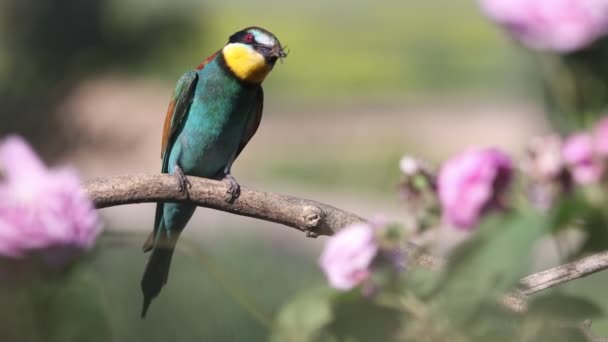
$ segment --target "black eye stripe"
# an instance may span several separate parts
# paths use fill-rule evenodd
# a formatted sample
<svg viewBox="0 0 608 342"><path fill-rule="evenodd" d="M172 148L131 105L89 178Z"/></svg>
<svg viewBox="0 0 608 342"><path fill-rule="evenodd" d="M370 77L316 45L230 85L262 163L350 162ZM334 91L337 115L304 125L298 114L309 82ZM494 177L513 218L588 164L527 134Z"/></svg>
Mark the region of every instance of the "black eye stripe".
<svg viewBox="0 0 608 342"><path fill-rule="evenodd" d="M251 45L264 45L259 43L256 39L255 33L258 33L268 37L269 40L280 46L280 43L276 37L271 33L261 28L257 27L249 27L233 34L229 38L229 43L243 43ZM246 39L247 34L253 34L253 41L247 41Z"/></svg>
<svg viewBox="0 0 608 342"><path fill-rule="evenodd" d="M229 43L234 43L238 42L252 44L250 43L255 43L255 36L253 33L246 31L241 31L234 34L229 37ZM251 39L249 41L248 39L250 35Z"/></svg>

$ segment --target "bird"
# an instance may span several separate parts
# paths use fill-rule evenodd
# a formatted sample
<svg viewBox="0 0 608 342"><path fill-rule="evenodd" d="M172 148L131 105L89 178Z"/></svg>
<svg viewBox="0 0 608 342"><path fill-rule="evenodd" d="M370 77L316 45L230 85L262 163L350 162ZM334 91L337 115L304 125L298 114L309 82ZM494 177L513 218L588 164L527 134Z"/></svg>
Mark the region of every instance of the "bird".
<svg viewBox="0 0 608 342"><path fill-rule="evenodd" d="M231 173L231 166L256 132L262 118L264 95L261 84L274 67L276 62L287 57L287 52L275 35L264 28L252 26L231 34L226 45L203 61L198 67L183 74L178 81L167 111L163 128L161 155L162 162L161 173L170 173L177 178L180 192L186 192L191 185L186 175L222 180L227 183L227 201L232 202L240 195L240 185ZM143 246L143 252L150 252L141 281L143 300L141 318L145 317L151 303L167 282L171 260L178 238L195 211L197 205L186 203L167 203L159 202L156 207L153 230Z"/></svg>

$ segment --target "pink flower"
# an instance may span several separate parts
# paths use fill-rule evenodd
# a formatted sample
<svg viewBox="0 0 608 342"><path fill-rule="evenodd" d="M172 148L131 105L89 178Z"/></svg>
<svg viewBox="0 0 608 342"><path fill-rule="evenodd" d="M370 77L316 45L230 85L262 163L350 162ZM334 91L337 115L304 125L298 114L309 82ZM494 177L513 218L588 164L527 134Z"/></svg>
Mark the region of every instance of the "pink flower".
<svg viewBox="0 0 608 342"><path fill-rule="evenodd" d="M594 140L592 135L587 133L578 133L567 138L562 148L563 159L571 171L574 181L580 184L589 184L599 182L603 173L603 164L596 158L595 151Z"/></svg>
<svg viewBox="0 0 608 342"><path fill-rule="evenodd" d="M81 185L81 181L75 170L67 168L48 169L21 137L9 136L0 145L0 169L4 177L0 185L0 256L17 259L33 254L39 255L49 264L60 265L66 262L73 254L91 248L101 230L100 221L92 203Z"/></svg>
<svg viewBox="0 0 608 342"><path fill-rule="evenodd" d="M594 135L596 152L599 156L604 157L608 157L608 117L605 117L596 124Z"/></svg>
<svg viewBox="0 0 608 342"><path fill-rule="evenodd" d="M326 276L331 286L340 290L348 290L358 285L369 277L371 273L370 266L377 254L379 249L378 242L376 236L376 230L371 224L359 223L345 228L329 239L320 257L320 265Z"/></svg>
<svg viewBox="0 0 608 342"><path fill-rule="evenodd" d="M502 26L513 36L524 45L532 49L549 50L566 53L584 48L608 33L608 1L604 0L480 0L481 7L487 16Z"/></svg>
<svg viewBox="0 0 608 342"><path fill-rule="evenodd" d="M477 225L481 215L491 208L500 207L499 199L506 190L510 182L512 174L512 163L508 156L496 149L489 148L487 149L472 149L447 161L440 170L438 177L438 190L444 221L449 224L461 228L471 228Z"/></svg>

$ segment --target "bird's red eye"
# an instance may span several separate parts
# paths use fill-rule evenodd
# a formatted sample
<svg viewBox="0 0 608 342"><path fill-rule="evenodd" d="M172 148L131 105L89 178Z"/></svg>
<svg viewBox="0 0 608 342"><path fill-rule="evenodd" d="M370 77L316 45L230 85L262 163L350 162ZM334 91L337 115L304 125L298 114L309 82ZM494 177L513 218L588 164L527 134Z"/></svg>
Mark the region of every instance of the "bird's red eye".
<svg viewBox="0 0 608 342"><path fill-rule="evenodd" d="M247 33L244 38L244 41L248 43L252 43L254 41L254 37L252 33Z"/></svg>

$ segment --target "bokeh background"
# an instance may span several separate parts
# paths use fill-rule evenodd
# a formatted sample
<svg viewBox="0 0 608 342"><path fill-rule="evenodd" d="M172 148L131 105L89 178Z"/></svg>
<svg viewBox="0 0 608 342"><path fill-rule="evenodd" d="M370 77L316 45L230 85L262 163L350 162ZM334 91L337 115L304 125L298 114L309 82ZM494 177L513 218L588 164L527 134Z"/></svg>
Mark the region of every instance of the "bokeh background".
<svg viewBox="0 0 608 342"><path fill-rule="evenodd" d="M290 50L289 57L273 71L264 84L266 95L264 119L258 133L234 166L233 174L246 186L323 201L368 217L379 213L397 219L404 217L397 191L399 180L398 161L403 154L413 154L435 162L465 147L478 144L499 146L518 155L529 138L550 130L543 116L539 80L531 55L520 49L482 16L475 1L357 0L288 2L275 0L203 2L191 0L46 0L3 0L0 4L0 135L16 131L26 136L50 163L72 163L88 178L138 172L157 172L160 167L160 139L165 110L177 78L224 45L229 35L245 26L260 25L275 33ZM203 255L199 258L179 254L174 259L170 280L144 320L139 319L141 300L139 281L147 256L140 252L139 243L153 226L154 204L140 204L102 210L107 232L125 231L135 234L135 243L116 243L111 239L103 239L93 260L95 271L91 279L101 290L108 313L110 334L115 341L266 341L269 321L285 301L299 291L324 281L315 261L324 239L312 239L283 226L199 208L183 236ZM593 296L599 275L568 286ZM596 321L593 325L601 331L606 322ZM88 318L84 315L75 317L74 325ZM550 266L551 257L536 267Z"/></svg>

